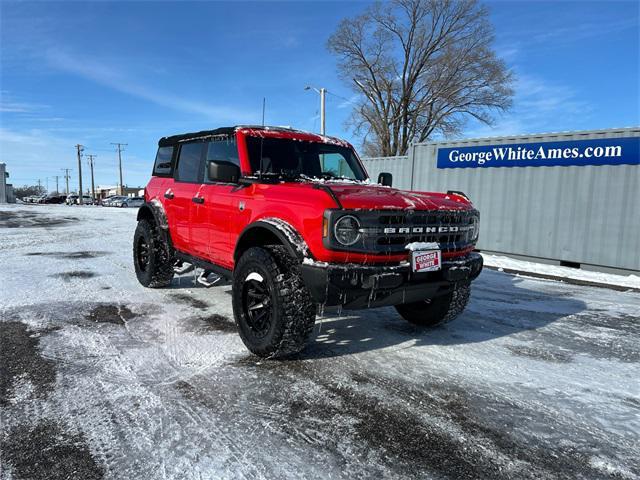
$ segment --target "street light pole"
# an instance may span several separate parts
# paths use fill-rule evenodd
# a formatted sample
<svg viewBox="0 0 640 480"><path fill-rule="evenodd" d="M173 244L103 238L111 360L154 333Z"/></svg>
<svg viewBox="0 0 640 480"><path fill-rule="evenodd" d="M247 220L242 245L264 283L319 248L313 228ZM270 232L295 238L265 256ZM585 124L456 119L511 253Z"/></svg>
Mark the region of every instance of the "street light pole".
<svg viewBox="0 0 640 480"><path fill-rule="evenodd" d="M319 93L320 97L320 133L325 136L326 127L325 129L326 118L325 99L327 91L324 87L319 89L311 86L306 86L304 90L308 90L312 89Z"/></svg>
<svg viewBox="0 0 640 480"><path fill-rule="evenodd" d="M320 114L321 134L325 136L325 99L326 89L324 88L320 88Z"/></svg>

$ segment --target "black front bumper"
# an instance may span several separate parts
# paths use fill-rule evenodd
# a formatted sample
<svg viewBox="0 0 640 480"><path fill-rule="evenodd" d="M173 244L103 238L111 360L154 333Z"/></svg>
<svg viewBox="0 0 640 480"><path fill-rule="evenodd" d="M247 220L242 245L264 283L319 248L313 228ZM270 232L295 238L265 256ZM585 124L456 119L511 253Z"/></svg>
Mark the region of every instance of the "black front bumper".
<svg viewBox="0 0 640 480"><path fill-rule="evenodd" d="M300 268L303 280L315 301L329 306L340 305L347 309L360 309L409 303L433 298L450 293L457 282L469 282L479 275L483 266L483 260L480 254L471 253L460 259L443 261L441 270L435 272L413 273L410 265L388 266L366 266L350 264L337 264L303 263Z"/></svg>

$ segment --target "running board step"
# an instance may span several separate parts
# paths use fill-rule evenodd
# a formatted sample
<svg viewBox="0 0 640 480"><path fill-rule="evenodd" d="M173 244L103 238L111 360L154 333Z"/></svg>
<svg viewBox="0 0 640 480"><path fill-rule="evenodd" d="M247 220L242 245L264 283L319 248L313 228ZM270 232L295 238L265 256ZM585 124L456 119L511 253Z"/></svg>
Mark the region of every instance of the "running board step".
<svg viewBox="0 0 640 480"><path fill-rule="evenodd" d="M186 262L182 262L179 266L174 266L174 273L178 275L181 275L187 273L195 269L194 265Z"/></svg>
<svg viewBox="0 0 640 480"><path fill-rule="evenodd" d="M197 282L206 287L206 288L210 288L219 282L222 278L222 277L212 272L207 270L203 270L197 278Z"/></svg>

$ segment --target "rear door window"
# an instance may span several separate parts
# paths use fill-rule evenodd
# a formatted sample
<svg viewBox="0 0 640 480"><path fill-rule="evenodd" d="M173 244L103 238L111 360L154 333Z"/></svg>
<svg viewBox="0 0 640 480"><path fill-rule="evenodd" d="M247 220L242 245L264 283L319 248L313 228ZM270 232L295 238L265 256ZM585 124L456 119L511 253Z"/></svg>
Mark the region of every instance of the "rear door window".
<svg viewBox="0 0 640 480"><path fill-rule="evenodd" d="M172 159L174 147L160 147L157 152L154 165L153 174L155 176L171 176L172 172Z"/></svg>
<svg viewBox="0 0 640 480"><path fill-rule="evenodd" d="M205 143L200 142L196 143L186 143L181 146L177 163L175 180L182 182L197 183L202 183L203 179L203 169L201 168L203 148Z"/></svg>

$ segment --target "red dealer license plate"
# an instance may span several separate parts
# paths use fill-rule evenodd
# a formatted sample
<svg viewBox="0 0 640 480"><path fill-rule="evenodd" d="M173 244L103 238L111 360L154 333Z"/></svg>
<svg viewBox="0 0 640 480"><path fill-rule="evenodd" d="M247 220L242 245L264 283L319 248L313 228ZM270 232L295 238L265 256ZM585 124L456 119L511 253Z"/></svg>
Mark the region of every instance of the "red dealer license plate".
<svg viewBox="0 0 640 480"><path fill-rule="evenodd" d="M433 250L431 251L416 251L412 252L412 267L414 272L419 272L436 271L441 269L441 250Z"/></svg>

